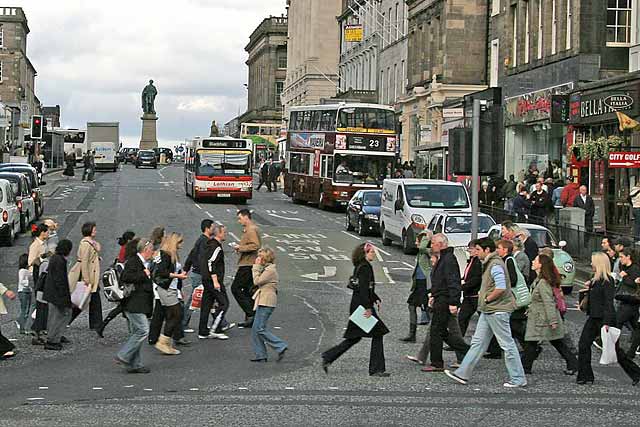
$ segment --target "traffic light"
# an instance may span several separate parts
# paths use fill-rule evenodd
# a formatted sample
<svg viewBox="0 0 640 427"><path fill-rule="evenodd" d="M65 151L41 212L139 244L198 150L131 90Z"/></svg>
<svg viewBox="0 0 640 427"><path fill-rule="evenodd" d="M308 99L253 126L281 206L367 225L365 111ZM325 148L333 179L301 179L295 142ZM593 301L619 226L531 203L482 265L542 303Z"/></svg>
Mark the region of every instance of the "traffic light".
<svg viewBox="0 0 640 427"><path fill-rule="evenodd" d="M31 119L31 139L42 139L43 135L43 117L40 115L33 115Z"/></svg>

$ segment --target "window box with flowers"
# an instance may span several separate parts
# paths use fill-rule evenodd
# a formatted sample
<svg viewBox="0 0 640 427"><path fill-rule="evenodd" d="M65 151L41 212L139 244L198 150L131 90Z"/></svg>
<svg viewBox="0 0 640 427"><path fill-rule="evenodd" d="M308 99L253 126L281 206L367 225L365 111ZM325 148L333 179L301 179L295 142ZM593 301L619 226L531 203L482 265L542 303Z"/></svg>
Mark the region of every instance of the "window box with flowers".
<svg viewBox="0 0 640 427"><path fill-rule="evenodd" d="M584 142L575 144L571 146L571 151L569 155L573 154L583 160L607 160L609 152L619 151L624 143L624 138L616 135L612 135L607 137L603 136L596 138L589 138Z"/></svg>

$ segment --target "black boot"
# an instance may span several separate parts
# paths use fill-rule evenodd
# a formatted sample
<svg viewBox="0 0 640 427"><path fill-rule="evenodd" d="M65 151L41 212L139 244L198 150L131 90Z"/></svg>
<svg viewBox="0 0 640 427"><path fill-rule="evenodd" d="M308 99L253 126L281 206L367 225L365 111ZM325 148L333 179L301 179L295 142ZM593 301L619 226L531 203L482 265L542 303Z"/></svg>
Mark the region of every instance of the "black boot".
<svg viewBox="0 0 640 427"><path fill-rule="evenodd" d="M400 341L404 342L408 342L415 343L416 341L416 335L417 325L415 324L410 324L410 331L408 336L404 338L401 338Z"/></svg>

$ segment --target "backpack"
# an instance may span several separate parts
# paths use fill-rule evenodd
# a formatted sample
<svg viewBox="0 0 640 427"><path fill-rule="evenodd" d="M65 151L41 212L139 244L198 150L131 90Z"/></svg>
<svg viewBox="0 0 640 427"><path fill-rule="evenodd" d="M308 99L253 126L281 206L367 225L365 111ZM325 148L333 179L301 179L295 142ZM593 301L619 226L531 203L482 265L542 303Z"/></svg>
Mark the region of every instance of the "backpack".
<svg viewBox="0 0 640 427"><path fill-rule="evenodd" d="M515 298L516 302L516 308L518 309L526 307L530 304L531 300L531 294L528 287L525 279L522 273L519 269L513 257L510 257L506 260L511 259L514 265L517 277L517 281L516 286L511 288L511 290Z"/></svg>
<svg viewBox="0 0 640 427"><path fill-rule="evenodd" d="M102 276L103 288L106 299L111 302L120 302L124 299L132 292L129 291L126 295L126 286L120 284L120 275L123 269L121 264L116 264L112 267L106 269Z"/></svg>

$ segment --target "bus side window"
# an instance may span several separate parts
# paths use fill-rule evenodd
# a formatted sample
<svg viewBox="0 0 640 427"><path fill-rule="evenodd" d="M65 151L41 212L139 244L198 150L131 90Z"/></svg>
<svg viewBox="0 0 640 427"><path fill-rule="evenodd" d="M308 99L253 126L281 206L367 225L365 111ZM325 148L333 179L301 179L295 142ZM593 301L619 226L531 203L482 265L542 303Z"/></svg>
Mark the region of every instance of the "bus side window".
<svg viewBox="0 0 640 427"><path fill-rule="evenodd" d="M309 130L317 131L321 129L320 126L321 119L322 113L321 111L312 111L311 114L311 119L310 126Z"/></svg>
<svg viewBox="0 0 640 427"><path fill-rule="evenodd" d="M332 156L327 156L327 178L333 179L334 167L334 157Z"/></svg>

